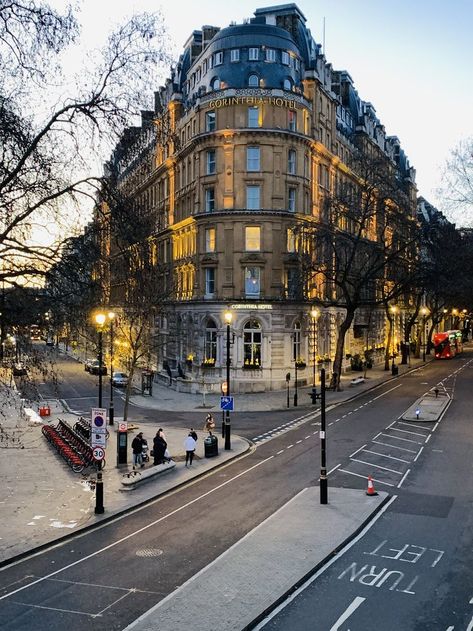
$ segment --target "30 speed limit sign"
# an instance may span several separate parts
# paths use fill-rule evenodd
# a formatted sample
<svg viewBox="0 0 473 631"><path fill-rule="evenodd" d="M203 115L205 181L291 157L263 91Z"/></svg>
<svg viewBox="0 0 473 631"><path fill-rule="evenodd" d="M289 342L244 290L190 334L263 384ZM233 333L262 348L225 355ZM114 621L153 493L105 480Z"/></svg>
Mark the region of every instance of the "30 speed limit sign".
<svg viewBox="0 0 473 631"><path fill-rule="evenodd" d="M97 461L101 461L104 459L105 455L105 450L100 447L95 447L93 450L93 458Z"/></svg>

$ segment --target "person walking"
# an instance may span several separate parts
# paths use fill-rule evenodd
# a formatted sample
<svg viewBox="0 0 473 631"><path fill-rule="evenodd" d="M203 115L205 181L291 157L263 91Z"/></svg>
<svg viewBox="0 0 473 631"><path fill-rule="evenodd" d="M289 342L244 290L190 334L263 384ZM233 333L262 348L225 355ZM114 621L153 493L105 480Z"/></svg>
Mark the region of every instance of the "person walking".
<svg viewBox="0 0 473 631"><path fill-rule="evenodd" d="M139 465L143 468L145 466L142 459L143 445L143 433L139 432L135 437L132 442L133 460L133 470L135 470L135 467Z"/></svg>
<svg viewBox="0 0 473 631"><path fill-rule="evenodd" d="M164 437L164 433L161 427L157 432L153 440L153 445L154 465L164 464L165 460L165 452L167 447L167 443Z"/></svg>
<svg viewBox="0 0 473 631"><path fill-rule="evenodd" d="M212 430L215 429L215 422L212 415L209 412L206 417L204 426L203 430L208 432L211 437L212 435Z"/></svg>
<svg viewBox="0 0 473 631"><path fill-rule="evenodd" d="M185 466L191 466L193 460L194 454L196 447L196 441L190 433L189 433L184 442L184 447L186 451L186 459Z"/></svg>

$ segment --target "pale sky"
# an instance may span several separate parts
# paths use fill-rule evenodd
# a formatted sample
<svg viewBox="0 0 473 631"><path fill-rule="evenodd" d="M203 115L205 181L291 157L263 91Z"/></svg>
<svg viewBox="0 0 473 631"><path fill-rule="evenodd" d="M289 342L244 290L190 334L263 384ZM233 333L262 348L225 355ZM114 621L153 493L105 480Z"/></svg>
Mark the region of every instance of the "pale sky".
<svg viewBox="0 0 473 631"><path fill-rule="evenodd" d="M435 205L440 205L434 189L440 185L441 169L452 148L462 139L473 135L472 97L473 93L473 0L467 0L352 0L298 0L296 4L307 19L307 25L317 43L323 43L323 24L325 16L325 50L327 59L335 69L346 69L352 77L361 98L372 103L388 135L398 136L412 166L416 168L419 193ZM182 46L190 34L204 25L227 26L233 21L241 23L244 18L253 17L255 8L284 4L283 1L240 0L236 3L219 0L179 1L133 0L81 0L84 35L97 44L109 26L134 12L162 10L177 57L182 51ZM61 6L64 0L49 0L52 5ZM150 86L150 95L159 85L159 79L156 86Z"/></svg>

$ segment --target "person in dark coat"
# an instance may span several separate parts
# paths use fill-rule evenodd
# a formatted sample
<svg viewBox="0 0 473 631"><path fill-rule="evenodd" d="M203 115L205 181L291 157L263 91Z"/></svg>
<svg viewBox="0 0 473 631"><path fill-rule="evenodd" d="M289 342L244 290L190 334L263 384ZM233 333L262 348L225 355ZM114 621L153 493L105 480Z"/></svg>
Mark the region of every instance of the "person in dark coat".
<svg viewBox="0 0 473 631"><path fill-rule="evenodd" d="M167 447L167 443L164 437L161 427L157 432L153 440L153 445L154 465L162 464L166 461L165 456L165 452Z"/></svg>
<svg viewBox="0 0 473 631"><path fill-rule="evenodd" d="M143 448L143 443L144 441L142 432L139 432L135 437L132 442L133 462L133 469L139 465L143 468L145 466L143 462L143 454L142 456Z"/></svg>

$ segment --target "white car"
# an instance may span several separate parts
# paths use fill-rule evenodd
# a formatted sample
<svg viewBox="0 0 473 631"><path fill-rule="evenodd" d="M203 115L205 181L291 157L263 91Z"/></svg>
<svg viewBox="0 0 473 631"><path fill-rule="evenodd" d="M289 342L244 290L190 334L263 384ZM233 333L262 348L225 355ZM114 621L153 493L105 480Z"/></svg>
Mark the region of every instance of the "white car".
<svg viewBox="0 0 473 631"><path fill-rule="evenodd" d="M120 372L113 372L112 379L112 385L118 387L126 387L128 384L128 375L124 373Z"/></svg>

